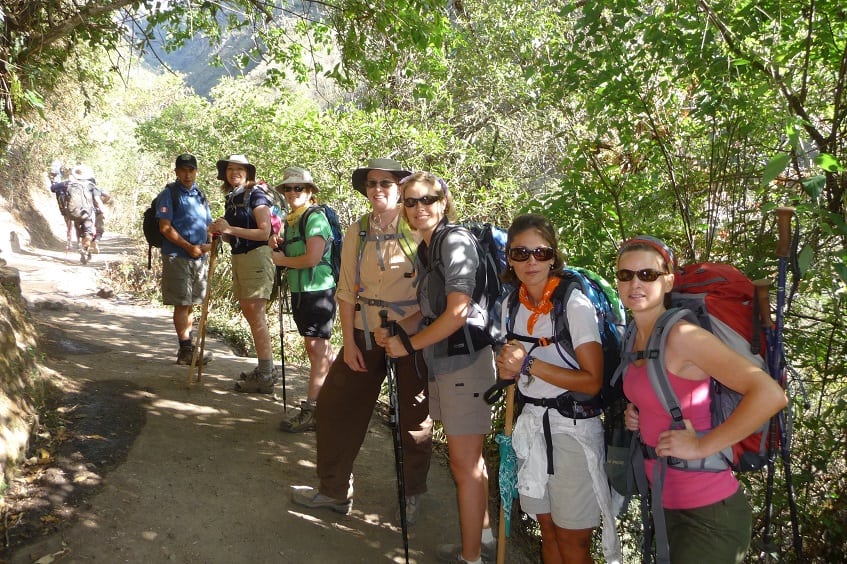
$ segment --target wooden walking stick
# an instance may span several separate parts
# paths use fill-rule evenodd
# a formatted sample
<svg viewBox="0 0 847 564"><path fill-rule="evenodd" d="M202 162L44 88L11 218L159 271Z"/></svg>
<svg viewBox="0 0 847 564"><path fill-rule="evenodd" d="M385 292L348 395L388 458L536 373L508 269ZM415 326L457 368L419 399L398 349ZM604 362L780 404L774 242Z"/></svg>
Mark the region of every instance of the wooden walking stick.
<svg viewBox="0 0 847 564"><path fill-rule="evenodd" d="M188 384L190 387L193 382L200 382L204 363L206 329L208 313L212 292L212 282L215 263L217 252L220 245L220 239L214 236L210 253L207 277L206 293L202 305L200 324L189 371ZM196 366L196 378L193 379L195 366Z"/></svg>
<svg viewBox="0 0 847 564"><path fill-rule="evenodd" d="M497 554L497 564L504 564L506 551L506 510L501 500L499 516L498 545ZM506 390L506 409L504 427L504 436L511 437L513 425L514 411L514 405L515 385L509 385ZM509 504L509 510L511 513L511 504Z"/></svg>

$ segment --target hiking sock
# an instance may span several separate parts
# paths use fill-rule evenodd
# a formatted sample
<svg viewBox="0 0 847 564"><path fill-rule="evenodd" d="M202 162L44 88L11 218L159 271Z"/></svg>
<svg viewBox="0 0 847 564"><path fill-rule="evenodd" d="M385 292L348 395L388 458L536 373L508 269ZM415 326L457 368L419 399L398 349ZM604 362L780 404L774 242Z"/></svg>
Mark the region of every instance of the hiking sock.
<svg viewBox="0 0 847 564"><path fill-rule="evenodd" d="M492 529L490 527L482 529L482 533L481 542L484 544L489 544L494 542L495 538L494 538Z"/></svg>
<svg viewBox="0 0 847 564"><path fill-rule="evenodd" d="M185 340L179 340L179 347L182 348L188 348L192 346L192 341L189 339Z"/></svg>
<svg viewBox="0 0 847 564"><path fill-rule="evenodd" d="M264 360L259 358L258 363L258 369L260 376L264 379L271 379L273 376L274 363L273 359Z"/></svg>
<svg viewBox="0 0 847 564"><path fill-rule="evenodd" d="M312 410L316 409L317 403L317 399L315 399L307 398L307 399L305 403L308 408Z"/></svg>
<svg viewBox="0 0 847 564"><path fill-rule="evenodd" d="M461 557L461 561L467 564L483 564L483 561L481 557L480 557L473 561L464 559L465 558Z"/></svg>

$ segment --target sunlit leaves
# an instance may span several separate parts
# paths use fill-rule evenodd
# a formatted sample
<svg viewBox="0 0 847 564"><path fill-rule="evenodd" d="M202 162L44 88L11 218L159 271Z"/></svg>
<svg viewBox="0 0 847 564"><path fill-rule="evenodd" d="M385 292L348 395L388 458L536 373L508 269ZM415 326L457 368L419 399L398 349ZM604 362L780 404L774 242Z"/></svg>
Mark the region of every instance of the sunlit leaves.
<svg viewBox="0 0 847 564"><path fill-rule="evenodd" d="M762 185L767 185L785 170L790 159L790 155L786 153L781 153L776 155L769 160L765 167L762 178Z"/></svg>

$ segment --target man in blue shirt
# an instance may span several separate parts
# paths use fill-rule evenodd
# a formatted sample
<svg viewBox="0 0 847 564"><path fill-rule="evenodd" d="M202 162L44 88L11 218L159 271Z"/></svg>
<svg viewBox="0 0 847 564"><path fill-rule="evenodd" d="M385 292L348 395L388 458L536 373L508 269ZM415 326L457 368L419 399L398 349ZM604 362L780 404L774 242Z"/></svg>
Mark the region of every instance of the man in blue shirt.
<svg viewBox="0 0 847 564"><path fill-rule="evenodd" d="M169 184L158 196L156 202L156 215L163 238L162 249L162 298L164 305L174 305L173 321L179 343L179 350L176 363L186 365L191 364L194 351L191 335L193 304L201 304L206 293L208 269L207 255L212 247L208 241L207 228L212 220L208 202L196 185L197 169L197 160L192 154L181 154L176 158L175 171L177 181ZM211 360L211 355L206 354L201 362L205 364Z"/></svg>

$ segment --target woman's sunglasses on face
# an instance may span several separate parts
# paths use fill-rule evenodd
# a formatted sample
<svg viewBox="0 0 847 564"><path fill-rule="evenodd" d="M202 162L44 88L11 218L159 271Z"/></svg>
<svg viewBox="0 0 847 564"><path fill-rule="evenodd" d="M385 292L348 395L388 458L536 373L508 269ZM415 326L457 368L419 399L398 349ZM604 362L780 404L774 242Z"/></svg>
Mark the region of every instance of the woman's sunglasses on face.
<svg viewBox="0 0 847 564"><path fill-rule="evenodd" d="M425 206L429 206L441 200L444 197L441 195L426 195L419 198L406 197L402 200L406 208L414 208L419 202Z"/></svg>
<svg viewBox="0 0 847 564"><path fill-rule="evenodd" d="M539 262L552 260L555 256L554 248L543 246L532 249L524 247L511 247L508 251L508 255L511 260L518 262L523 262L528 260L532 256Z"/></svg>
<svg viewBox="0 0 847 564"><path fill-rule="evenodd" d="M635 276L642 282L652 282L657 280L661 276L663 276L668 273L652 269L641 269L636 271L627 269L621 269L616 272L617 281L627 282L632 281Z"/></svg>
<svg viewBox="0 0 847 564"><path fill-rule="evenodd" d="M366 180L366 188L375 188L380 187L384 189L390 188L392 186L396 184L395 180L384 179L379 181L373 180Z"/></svg>
<svg viewBox="0 0 847 564"><path fill-rule="evenodd" d="M284 185L283 188L283 192L291 192L293 191L297 193L301 193L309 187L302 185Z"/></svg>

